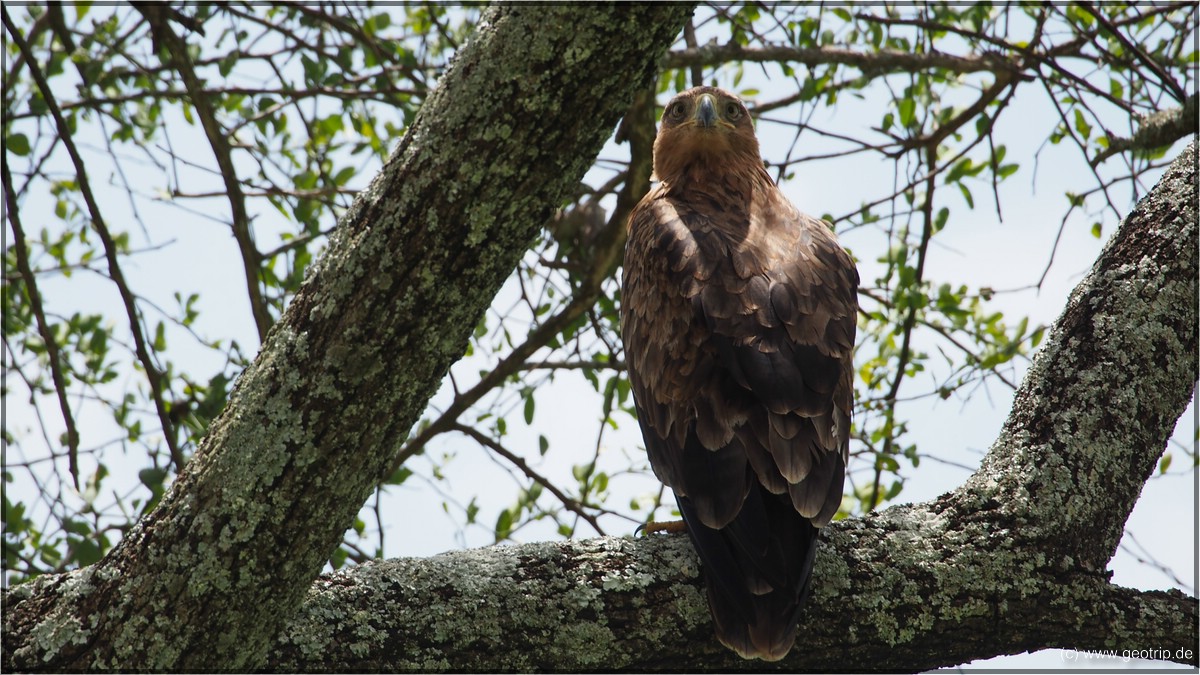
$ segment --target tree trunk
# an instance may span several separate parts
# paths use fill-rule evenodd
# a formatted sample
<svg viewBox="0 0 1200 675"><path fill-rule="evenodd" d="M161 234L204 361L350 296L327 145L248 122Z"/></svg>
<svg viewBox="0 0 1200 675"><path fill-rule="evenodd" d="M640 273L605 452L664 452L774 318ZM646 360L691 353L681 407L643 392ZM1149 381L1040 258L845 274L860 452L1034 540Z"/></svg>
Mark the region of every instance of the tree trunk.
<svg viewBox="0 0 1200 675"><path fill-rule="evenodd" d="M80 571L36 580L5 593L3 670L245 670L259 667L286 619L295 614L313 580L340 540L453 361L463 354L473 328L541 225L580 180L639 87L649 85L655 66L691 11L690 5L545 7L491 9L374 181L344 217L327 252L265 341L255 362L241 375L227 407L159 506L135 526L103 561Z"/></svg>
<svg viewBox="0 0 1200 675"><path fill-rule="evenodd" d="M1073 295L1024 381L1006 425L978 471L962 487L931 502L903 506L831 524L816 563L813 594L803 617L797 647L778 667L798 671L918 671L1043 648L1107 651L1197 665L1197 601L1178 592L1140 591L1111 585L1106 570L1131 509L1192 394L1197 364L1197 230L1195 145L1191 146L1129 215ZM657 536L501 547L361 565L322 578L272 650L267 666L275 670L435 670L500 671L561 670L763 670L764 663L740 661L714 639L695 556L685 536Z"/></svg>

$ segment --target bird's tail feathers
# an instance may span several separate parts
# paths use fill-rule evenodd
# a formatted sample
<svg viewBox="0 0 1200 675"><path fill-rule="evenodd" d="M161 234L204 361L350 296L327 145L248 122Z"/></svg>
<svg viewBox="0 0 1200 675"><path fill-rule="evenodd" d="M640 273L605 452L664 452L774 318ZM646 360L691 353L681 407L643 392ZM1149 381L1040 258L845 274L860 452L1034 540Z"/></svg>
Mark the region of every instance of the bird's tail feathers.
<svg viewBox="0 0 1200 675"><path fill-rule="evenodd" d="M719 640L743 657L776 661L786 656L794 642L800 613L810 593L812 570L820 531L794 510L787 495L775 495L757 486L751 489L741 513L726 527L718 530L704 526L696 515L694 506L687 497L678 497L680 509L703 564L709 602Z"/></svg>

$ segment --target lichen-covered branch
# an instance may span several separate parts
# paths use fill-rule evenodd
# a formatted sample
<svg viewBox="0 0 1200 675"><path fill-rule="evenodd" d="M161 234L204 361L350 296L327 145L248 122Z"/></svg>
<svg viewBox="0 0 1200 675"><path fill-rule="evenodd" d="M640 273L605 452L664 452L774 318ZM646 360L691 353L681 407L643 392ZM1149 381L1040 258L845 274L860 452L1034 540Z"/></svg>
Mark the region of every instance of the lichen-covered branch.
<svg viewBox="0 0 1200 675"><path fill-rule="evenodd" d="M1198 252L1195 142L1183 151L1155 186L1125 219L1085 279L1077 286L1017 393L1014 406L997 442L967 486L974 491L1006 496L1009 511L1026 521L1023 535L1073 558L1076 564L1101 571L1118 547L1128 515L1163 451L1170 434L1192 395L1197 369L1197 288Z"/></svg>
<svg viewBox="0 0 1200 675"><path fill-rule="evenodd" d="M636 539L612 537L454 552L426 559L399 559L369 563L322 577L272 650L265 668L281 672L457 671L494 672L633 670L685 671L762 671L765 663L740 659L714 640L696 556L685 535ZM914 671L954 665L980 658L1050 647L1096 650L1183 649L1195 644L1196 601L1177 592L1139 591L1110 585L1102 575L1064 570L1062 564L1013 547L1013 533L1001 526L964 546L964 539L984 528L951 524L942 502L894 508L862 520L838 522L818 557L813 597L803 617L798 648L777 667L785 671ZM941 546L938 535L949 535L953 544Z"/></svg>
<svg viewBox="0 0 1200 675"><path fill-rule="evenodd" d="M1092 166L1097 166L1114 155L1131 150L1150 150L1170 145L1182 138L1200 132L1200 127L1197 123L1197 95L1194 93L1186 98L1183 106L1169 108L1144 117L1137 131L1132 138L1108 136L1108 147L1096 155L1091 161Z"/></svg>
<svg viewBox="0 0 1200 675"><path fill-rule="evenodd" d="M244 670L257 668L285 619L295 613L305 594L453 361L463 355L471 330L548 215L578 183L638 89L650 83L657 62L691 10L687 5L490 8L375 180L342 219L326 253L280 320L272 327L255 362L241 375L224 412L214 420L193 459L154 511L142 519L102 561L77 573L43 579L5 595L3 670Z"/></svg>

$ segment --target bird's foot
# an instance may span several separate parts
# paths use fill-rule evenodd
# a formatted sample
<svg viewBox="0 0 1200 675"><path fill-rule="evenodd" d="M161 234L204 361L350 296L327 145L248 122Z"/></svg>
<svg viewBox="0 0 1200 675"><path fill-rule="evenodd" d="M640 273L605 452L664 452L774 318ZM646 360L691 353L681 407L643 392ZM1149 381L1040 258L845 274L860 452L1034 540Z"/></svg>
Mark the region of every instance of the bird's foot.
<svg viewBox="0 0 1200 675"><path fill-rule="evenodd" d="M640 532L647 535L657 532L661 532L674 534L686 532L686 525L681 519L676 521L671 521L659 522L655 521L647 523L637 529L636 533Z"/></svg>

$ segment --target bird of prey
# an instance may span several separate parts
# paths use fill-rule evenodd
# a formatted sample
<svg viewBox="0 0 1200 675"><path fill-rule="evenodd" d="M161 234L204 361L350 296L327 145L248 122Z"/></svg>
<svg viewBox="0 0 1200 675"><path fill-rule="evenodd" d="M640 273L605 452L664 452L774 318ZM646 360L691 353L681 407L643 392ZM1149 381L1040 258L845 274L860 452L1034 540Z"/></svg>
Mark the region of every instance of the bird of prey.
<svg viewBox="0 0 1200 675"><path fill-rule="evenodd" d="M655 475L674 491L684 523L701 560L717 637L744 658L780 660L795 642L799 612L808 596L819 532L837 512L842 496L852 408L852 355L856 330L858 272L826 223L800 213L778 189L764 167L749 111L735 95L714 87L696 87L678 95L665 107L654 148L654 173L659 182L631 212L624 264L621 316L625 356L645 446Z"/></svg>

